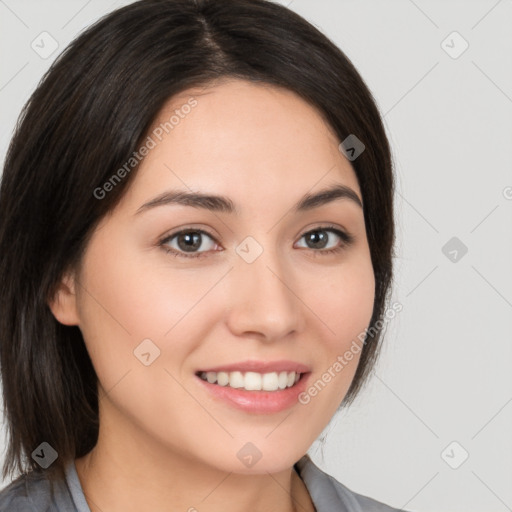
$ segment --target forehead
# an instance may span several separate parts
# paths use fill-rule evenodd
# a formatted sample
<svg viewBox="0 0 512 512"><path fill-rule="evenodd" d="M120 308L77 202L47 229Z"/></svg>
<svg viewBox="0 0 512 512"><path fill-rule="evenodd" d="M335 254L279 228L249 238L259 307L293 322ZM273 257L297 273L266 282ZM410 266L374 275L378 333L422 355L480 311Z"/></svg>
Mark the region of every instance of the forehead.
<svg viewBox="0 0 512 512"><path fill-rule="evenodd" d="M266 84L256 84L240 80L227 80L214 85L186 90L170 99L161 110L148 131L148 135L153 141L152 148L141 163L133 188L138 201L162 192L167 188L182 188L198 191L221 193L231 197L241 196L246 200L250 197L264 197L270 201L282 201L283 195L297 197L314 188L335 182L350 186L360 195L357 179L350 163L338 149L339 139L318 110L291 91Z"/></svg>
<svg viewBox="0 0 512 512"><path fill-rule="evenodd" d="M331 127L325 120L321 112L292 91L266 83L254 83L243 80L226 78L220 81L198 88L194 88L184 91L167 101L155 120L151 130L163 128L166 136L171 131L175 137L188 138L191 134L203 143L210 141L212 145L221 146L225 154L228 145L235 150L244 143L256 149L261 149L259 143L274 140L274 144L265 149L270 150L273 146L286 144L295 149L302 147L306 150L314 145L318 151L320 141L338 144L337 137ZM187 106L193 98L195 106L191 108ZM171 120L172 127L167 124ZM280 137L272 139L276 134ZM228 140L223 137L230 136Z"/></svg>

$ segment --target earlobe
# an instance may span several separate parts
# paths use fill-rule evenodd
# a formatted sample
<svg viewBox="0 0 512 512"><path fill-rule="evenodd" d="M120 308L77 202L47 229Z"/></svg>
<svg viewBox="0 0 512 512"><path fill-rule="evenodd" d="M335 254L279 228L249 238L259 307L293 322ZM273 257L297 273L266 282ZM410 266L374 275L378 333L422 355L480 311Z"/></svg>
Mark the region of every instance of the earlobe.
<svg viewBox="0 0 512 512"><path fill-rule="evenodd" d="M77 304L76 285L74 275L71 273L66 273L59 284L53 297L48 300L48 305L54 316L61 324L68 325L79 325L79 320Z"/></svg>

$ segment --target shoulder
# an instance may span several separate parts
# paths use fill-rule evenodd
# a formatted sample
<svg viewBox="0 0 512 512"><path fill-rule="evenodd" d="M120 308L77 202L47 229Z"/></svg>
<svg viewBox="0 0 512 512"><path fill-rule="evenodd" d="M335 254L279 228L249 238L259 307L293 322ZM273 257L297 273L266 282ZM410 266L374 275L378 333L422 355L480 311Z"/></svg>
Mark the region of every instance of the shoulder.
<svg viewBox="0 0 512 512"><path fill-rule="evenodd" d="M32 471L20 476L12 482L0 490L0 512L60 512L61 508L59 508L54 500L55 493L58 493L63 484L52 484L45 476L42 472Z"/></svg>
<svg viewBox="0 0 512 512"><path fill-rule="evenodd" d="M307 454L297 462L296 467L308 490L318 512L328 512L332 510L342 510L348 512L408 512L401 509L394 508L367 496L362 495L353 491L319 468L315 465Z"/></svg>

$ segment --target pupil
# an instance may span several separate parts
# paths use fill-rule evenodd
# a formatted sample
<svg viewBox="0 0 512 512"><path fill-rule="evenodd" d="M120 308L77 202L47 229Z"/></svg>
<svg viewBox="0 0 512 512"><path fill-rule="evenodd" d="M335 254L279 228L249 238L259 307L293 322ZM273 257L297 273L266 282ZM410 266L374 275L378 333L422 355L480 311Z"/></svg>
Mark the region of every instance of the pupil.
<svg viewBox="0 0 512 512"><path fill-rule="evenodd" d="M193 252L189 250L191 249L196 249L200 247L200 243L199 238L200 238L199 233L186 233L181 236L178 241L180 248L186 251ZM180 242L182 240L186 240L187 243L182 245ZM192 244L188 243L192 241Z"/></svg>
<svg viewBox="0 0 512 512"><path fill-rule="evenodd" d="M318 231L320 232L315 232L310 234L311 238L313 238L313 243L315 243L319 240L322 241L322 238L324 243L320 245L324 248L326 239L325 233Z"/></svg>
<svg viewBox="0 0 512 512"><path fill-rule="evenodd" d="M186 233L179 237L178 242L181 249L186 251L193 252L189 249L196 249L200 247L200 236L197 232L195 233ZM315 245L319 245L324 248L327 238L324 232L318 231L310 234L311 242ZM185 239L185 244L179 243Z"/></svg>

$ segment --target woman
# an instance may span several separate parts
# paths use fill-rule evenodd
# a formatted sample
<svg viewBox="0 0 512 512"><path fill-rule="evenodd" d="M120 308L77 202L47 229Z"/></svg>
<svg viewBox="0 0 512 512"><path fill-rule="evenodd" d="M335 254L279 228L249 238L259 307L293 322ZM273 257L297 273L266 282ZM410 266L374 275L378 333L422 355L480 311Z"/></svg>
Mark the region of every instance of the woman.
<svg viewBox="0 0 512 512"><path fill-rule="evenodd" d="M3 476L26 471L0 493L0 510L110 511L231 511L393 511L390 507L348 489L315 466L306 452L339 408L350 403L362 387L376 359L392 271L393 225L393 174L388 142L372 95L346 56L310 24L284 7L262 0L145 0L110 13L77 38L54 63L25 108L7 155L0 193L1 362L6 424L10 435Z"/></svg>

